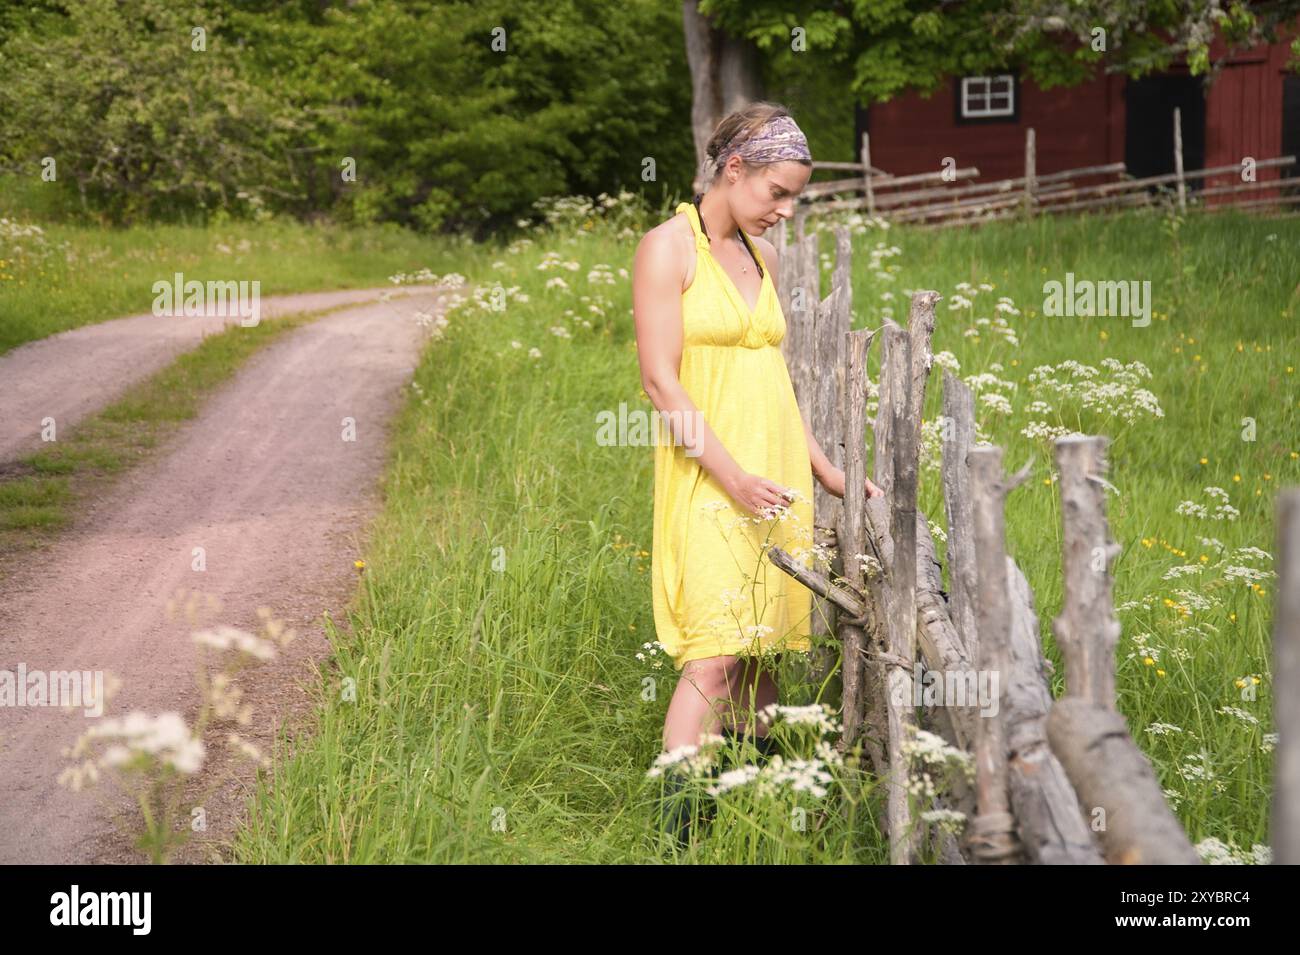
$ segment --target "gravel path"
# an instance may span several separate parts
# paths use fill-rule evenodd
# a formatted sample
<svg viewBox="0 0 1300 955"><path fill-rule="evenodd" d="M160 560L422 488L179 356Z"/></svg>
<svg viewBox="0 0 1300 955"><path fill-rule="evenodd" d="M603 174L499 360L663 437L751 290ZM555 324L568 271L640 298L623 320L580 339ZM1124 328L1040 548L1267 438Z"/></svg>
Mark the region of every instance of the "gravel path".
<svg viewBox="0 0 1300 955"><path fill-rule="evenodd" d="M254 355L153 458L127 474L80 516L72 529L10 577L0 598L0 669L110 671L123 685L105 713L178 711L192 721L200 702L193 677L196 654L184 621L168 621L164 605L178 589L217 596L223 608L214 622L256 631L256 608L266 606L298 631L298 638L276 661L245 670L239 681L256 712L248 736L269 752L278 729L311 714L306 691L330 648L320 623L325 609L338 621L357 584L353 561L360 553L387 457L388 426L428 334L413 318L417 309L442 308L451 293L426 291L409 298L349 308L296 330ZM113 830L108 812L123 801L97 802L112 786L73 793L55 782L68 760L60 754L93 721L81 712L29 706L0 708L0 862L126 862L140 859ZM88 343L101 342L119 368L127 356L133 378L185 346L187 332L160 346L150 339L150 318L112 322L59 337L80 339L63 354L102 377L98 359L86 365ZM200 862L238 827L253 769L243 762L239 777L206 800L207 834L183 858ZM64 410L87 407L85 400L58 389L20 381L18 391L58 398ZM224 730L209 735L207 777L224 768ZM294 310L323 307L339 299L326 296L294 296ZM53 355L54 341L45 352L26 347L3 361L32 362L37 354ZM356 441L342 440L343 418L355 419ZM205 548L206 571L191 569L195 547ZM66 381L66 368L50 368L51 376Z"/></svg>

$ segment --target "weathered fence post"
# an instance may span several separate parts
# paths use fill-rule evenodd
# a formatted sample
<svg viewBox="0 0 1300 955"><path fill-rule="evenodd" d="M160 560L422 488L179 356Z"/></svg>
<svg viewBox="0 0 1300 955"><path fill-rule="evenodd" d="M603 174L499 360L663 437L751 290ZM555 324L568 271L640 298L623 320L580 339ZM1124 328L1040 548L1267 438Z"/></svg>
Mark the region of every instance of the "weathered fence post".
<svg viewBox="0 0 1300 955"><path fill-rule="evenodd" d="M1277 540L1276 547L1278 572L1274 626L1274 715L1279 737L1276 749L1271 827L1274 864L1300 864L1300 488L1287 488L1279 494L1277 505Z"/></svg>
<svg viewBox="0 0 1300 955"><path fill-rule="evenodd" d="M841 389L844 381L844 336L849 330L848 291L844 284L836 284L828 297L820 302L814 312L812 346L813 360L806 386L810 394L809 427L829 461L838 468L843 466L843 426ZM841 501L818 482L814 482L814 539L824 545L836 545L835 529L840 523ZM823 597L814 594L812 606L813 632L819 634L835 633L833 605Z"/></svg>
<svg viewBox="0 0 1300 955"><path fill-rule="evenodd" d="M820 271L818 261L818 233L814 232L805 238L797 239L788 255L782 261L782 285L779 291L779 298L787 323L786 335L781 344L798 404L805 414L811 414L816 314L820 303Z"/></svg>
<svg viewBox="0 0 1300 955"><path fill-rule="evenodd" d="M874 174L871 162L870 153L869 133L865 132L862 134L861 161L863 169L865 200L868 216L875 216L875 205L872 178Z"/></svg>
<svg viewBox="0 0 1300 955"><path fill-rule="evenodd" d="M886 690L889 698L888 735L890 769L887 808L892 864L910 864L915 854L918 833L911 816L908 786L910 767L908 748L914 739L916 726L913 705L912 667L915 656L916 606L916 518L918 422L911 419L913 395L911 335L894 323L883 328L881 385L882 399L876 422L888 417L891 422L887 443L876 442L876 473L888 475L886 492L891 498L890 536L893 542L893 567L885 586L889 659L886 663Z"/></svg>
<svg viewBox="0 0 1300 955"><path fill-rule="evenodd" d="M845 390L845 413L843 419L845 442L845 492L841 521L837 535L845 582L861 593L866 593L867 576L859 556L868 553L865 516L865 490L866 469L865 436L867 385L867 357L875 332L868 330L845 332L845 348L848 358L848 374ZM843 745L850 748L857 739L863 716L862 684L864 671L865 631L868 622L865 618L861 624L842 621L840 631L842 641ZM877 759L877 771L883 770Z"/></svg>
<svg viewBox="0 0 1300 955"><path fill-rule="evenodd" d="M1027 215L1033 215L1035 210L1037 188L1036 175L1036 136L1035 131L1033 127L1026 129L1025 148L1024 207Z"/></svg>
<svg viewBox="0 0 1300 955"><path fill-rule="evenodd" d="M1092 821L1110 864L1199 864L1199 857L1167 803L1151 765L1135 744L1115 704L1115 650L1120 628L1114 615L1110 563L1121 548L1110 538L1104 509L1105 438L1074 436L1057 439L1055 445L1059 473L1063 532L1064 603L1061 614L1053 620L1053 629L1066 662L1067 695L1054 703L1047 720L1048 740L1078 794L1081 809Z"/></svg>
<svg viewBox="0 0 1300 955"><path fill-rule="evenodd" d="M1011 619L1005 546L1005 497L1029 475L1028 466L1009 479L1004 479L1001 447L974 447L968 452L968 459L973 508L973 543L977 567L976 618L979 641L979 669L988 676L988 687L997 678L994 713L981 716L976 743L977 798L979 810L968 837L973 855L980 862L1008 864L1018 861L1019 849L1015 836L1015 820L1010 810L1006 737L1003 710L1003 685L1009 673Z"/></svg>
<svg viewBox="0 0 1300 955"><path fill-rule="evenodd" d="M1012 557L1005 558L1008 583L1010 655L1001 693L1010 803L1021 848L1028 860L1039 864L1100 864L1102 860L1078 806L1078 798L1061 765L1051 751L1046 738L1046 719L1053 701L1048 675L1050 664L1042 657L1039 624L1029 583ZM951 653L944 666L955 669L975 666L982 653L975 618L978 558L974 538L973 497L968 459L974 440L973 393L960 378L945 370L943 382L943 484L948 526L946 555L950 581L949 606L953 625L965 647L965 661ZM979 731L965 730L963 748L976 740ZM953 721L962 728L974 718Z"/></svg>
<svg viewBox="0 0 1300 955"><path fill-rule="evenodd" d="M941 478L943 487L947 533L946 555L949 572L949 603L952 620L965 648L967 660L979 660L978 641L973 602L977 583L977 568L972 532L973 524L968 456L974 441L974 405L972 392L958 377L945 369L943 377L943 415L940 421L942 452Z"/></svg>
<svg viewBox="0 0 1300 955"><path fill-rule="evenodd" d="M1173 113L1174 157L1178 202L1180 212L1186 212L1186 185L1184 175L1184 168L1182 135L1181 112L1179 107L1175 107Z"/></svg>

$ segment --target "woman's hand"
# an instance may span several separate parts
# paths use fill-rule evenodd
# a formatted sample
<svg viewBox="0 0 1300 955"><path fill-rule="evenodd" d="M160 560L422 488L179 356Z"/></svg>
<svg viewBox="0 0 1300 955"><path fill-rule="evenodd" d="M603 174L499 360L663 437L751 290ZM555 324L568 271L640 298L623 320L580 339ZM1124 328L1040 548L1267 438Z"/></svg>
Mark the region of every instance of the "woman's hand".
<svg viewBox="0 0 1300 955"><path fill-rule="evenodd" d="M828 492L842 499L844 495L845 485L845 475L842 469L834 467L824 476L819 479ZM885 492L866 477L864 489L868 498L882 496Z"/></svg>
<svg viewBox="0 0 1300 955"><path fill-rule="evenodd" d="M765 516L761 511L775 506L788 507L791 501L786 488L764 477L746 472L742 472L727 490L731 497L746 511L755 516Z"/></svg>

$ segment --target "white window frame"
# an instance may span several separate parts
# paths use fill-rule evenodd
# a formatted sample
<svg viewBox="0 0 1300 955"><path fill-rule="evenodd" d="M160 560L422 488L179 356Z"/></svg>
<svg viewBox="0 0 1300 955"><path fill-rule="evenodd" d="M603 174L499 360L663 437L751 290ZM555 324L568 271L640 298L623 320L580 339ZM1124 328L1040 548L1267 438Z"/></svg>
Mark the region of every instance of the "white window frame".
<svg viewBox="0 0 1300 955"><path fill-rule="evenodd" d="M1015 115L1015 81L1011 73L981 76L966 76L961 79L961 118L1011 117ZM1005 82L1006 107L991 107L992 97L1003 95L1003 91L994 85ZM982 84L984 89L971 89L977 84ZM983 105L979 105L979 100L983 100Z"/></svg>

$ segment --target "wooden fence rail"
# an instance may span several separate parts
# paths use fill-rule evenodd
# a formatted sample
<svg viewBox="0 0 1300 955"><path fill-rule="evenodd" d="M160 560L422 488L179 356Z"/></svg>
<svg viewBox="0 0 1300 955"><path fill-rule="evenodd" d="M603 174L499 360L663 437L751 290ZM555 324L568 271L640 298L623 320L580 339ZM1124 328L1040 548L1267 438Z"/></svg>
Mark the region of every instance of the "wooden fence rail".
<svg viewBox="0 0 1300 955"><path fill-rule="evenodd" d="M800 196L796 232L802 238L804 217L842 211L864 211L870 216L931 229L996 221L1019 216L1113 209L1152 204L1159 200L1154 191L1167 187L1173 190L1172 201L1181 212L1193 205L1209 209L1274 207L1281 211L1300 201L1300 179L1278 178L1211 186L1211 179L1243 174L1241 163L1186 171L1183 164L1181 116L1175 109L1174 172L1140 178L1129 176L1124 162L1096 165L1042 174L1037 171L1037 144L1034 128L1026 129L1023 176L992 181L977 181L979 169L972 167L899 176L890 175L869 164L869 136L863 135L862 163L814 163L814 167L860 171L859 177L810 184ZM1255 161L1252 169L1282 172L1296 165L1296 156L1280 156ZM1115 181L1091 182L1105 176L1119 176ZM846 198L844 193L862 193Z"/></svg>
<svg viewBox="0 0 1300 955"><path fill-rule="evenodd" d="M838 555L828 574L798 562L776 547L770 561L816 594L823 631L839 638L845 750L859 748L870 771L885 783L885 827L894 864L914 863L927 845L952 864L1196 864L1200 860L1116 707L1115 672L1119 623L1114 610L1111 564L1120 548L1110 536L1105 510L1105 437L1071 436L1054 442L1061 498L1064 604L1051 626L1066 665L1066 694L1054 700L1032 590L1013 557L1006 553L1005 510L1030 467L1004 475L1001 448L975 445L974 395L956 375L943 373L941 465L950 592L945 591L927 516L917 508L921 422L929 376L938 292L913 292L906 328L888 320L877 330L850 330L848 280L851 251L846 227L837 231L832 291L821 299L816 232L797 241L794 254L782 255L781 296L799 306L787 314L791 382L819 443L846 472L846 497L819 496L813 504L817 537ZM1300 727L1300 679L1300 493L1298 488L1279 497L1279 606L1276 624L1277 726ZM967 817L962 839L929 828L914 815L910 745L918 728L933 732L975 761L974 787L957 780L938 803ZM1279 861L1300 861L1300 741L1285 730L1279 742L1274 827ZM917 674L945 688L987 686L985 699L916 703ZM880 341L875 421L868 416L870 350ZM873 480L886 495L866 499L867 425L871 426Z"/></svg>

